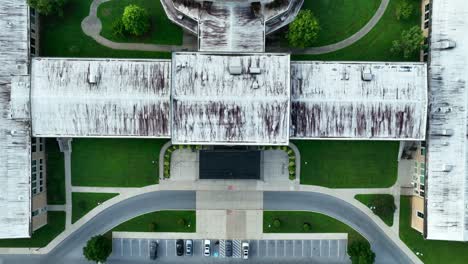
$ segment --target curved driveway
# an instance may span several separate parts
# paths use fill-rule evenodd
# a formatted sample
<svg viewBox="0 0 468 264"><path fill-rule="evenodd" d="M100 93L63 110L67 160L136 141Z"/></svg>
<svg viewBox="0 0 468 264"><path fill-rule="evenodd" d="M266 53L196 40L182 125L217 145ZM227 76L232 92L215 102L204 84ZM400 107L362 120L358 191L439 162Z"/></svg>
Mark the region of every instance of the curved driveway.
<svg viewBox="0 0 468 264"><path fill-rule="evenodd" d="M364 213L352 205L337 198L324 194L309 192L264 192L264 210L291 210L312 211L322 213L337 219L347 224L367 238L372 246L372 248L376 254L376 263L413 263L400 248L388 238L386 234Z"/></svg>
<svg viewBox="0 0 468 264"><path fill-rule="evenodd" d="M196 195L194 191L155 191L130 198L111 206L100 213L69 236L47 255L30 255L0 256L0 263L4 264L15 263L25 264L30 263L65 263L69 264L76 263L88 263L82 257L82 249L88 239L92 236L106 232L121 223L142 214L154 211L173 209L179 210L184 209L196 209ZM323 194L308 192L264 192L264 210L300 210L320 212L338 219L356 229L368 239L377 255L377 263L411 263L402 250L397 247L371 219L358 209L342 200ZM263 259L255 259L253 263L261 263ZM296 263L294 259L291 263Z"/></svg>

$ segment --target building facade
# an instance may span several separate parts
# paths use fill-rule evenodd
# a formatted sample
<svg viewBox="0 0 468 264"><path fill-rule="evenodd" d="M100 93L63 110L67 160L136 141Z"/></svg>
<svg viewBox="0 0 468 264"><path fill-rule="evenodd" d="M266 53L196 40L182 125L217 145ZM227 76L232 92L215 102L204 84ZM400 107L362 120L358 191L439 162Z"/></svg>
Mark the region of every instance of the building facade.
<svg viewBox="0 0 468 264"><path fill-rule="evenodd" d="M47 224L47 199L46 176L47 174L46 167L45 138L32 138L31 143L31 183L32 205L32 232Z"/></svg>

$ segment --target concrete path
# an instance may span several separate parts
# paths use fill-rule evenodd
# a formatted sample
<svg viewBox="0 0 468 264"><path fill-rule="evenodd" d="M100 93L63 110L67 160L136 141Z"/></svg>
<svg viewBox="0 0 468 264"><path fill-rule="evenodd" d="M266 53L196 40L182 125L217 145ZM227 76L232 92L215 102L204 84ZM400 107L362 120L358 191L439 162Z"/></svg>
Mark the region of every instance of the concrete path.
<svg viewBox="0 0 468 264"><path fill-rule="evenodd" d="M47 210L50 211L66 211L66 206L64 205L47 205Z"/></svg>
<svg viewBox="0 0 468 264"><path fill-rule="evenodd" d="M145 51L166 52L179 51L193 49L193 42L188 42L181 46L175 45L158 45L154 44L132 43L122 43L114 42L103 37L100 34L102 28L102 24L100 20L97 16L97 10L100 4L110 1L111 0L94 0L91 4L90 8L90 12L88 16L82 21L81 26L84 33L92 38L97 42L102 45L112 49L123 50Z"/></svg>
<svg viewBox="0 0 468 264"><path fill-rule="evenodd" d="M139 189L140 188L124 187L96 187L76 186L72 186L71 189L72 192L76 192L93 193L118 193L133 192Z"/></svg>
<svg viewBox="0 0 468 264"><path fill-rule="evenodd" d="M324 46L318 47L313 47L301 49L293 49L286 47L284 48L280 47L276 47L266 50L272 52L291 52L295 54L307 54L316 55L328 53L336 51L347 47L357 42L358 41L371 31L380 20L384 14L389 4L390 0L382 0L381 4L374 15L364 27L354 34L346 39L336 43Z"/></svg>
<svg viewBox="0 0 468 264"><path fill-rule="evenodd" d="M66 151L65 153L64 151L65 172L65 182L66 202L65 206L66 210L66 221L65 228L69 228L72 223L72 218L71 220L72 212L72 195L71 174L71 153L70 151Z"/></svg>
<svg viewBox="0 0 468 264"><path fill-rule="evenodd" d="M100 33L102 28L102 24L100 20L97 16L97 10L100 4L110 1L111 0L94 0L91 5L89 15L82 21L81 26L84 33L89 36L102 45L112 49L123 50L148 51L167 52L190 50L194 49L193 41L184 42L182 46L174 45L164 45L135 43L122 43L114 42L101 36ZM328 53L336 51L352 45L369 33L380 20L384 14L388 6L390 0L382 0L381 4L372 18L365 26L353 35L342 41L329 45L318 47L313 47L302 49L296 49L277 47L267 47L267 52L291 52L295 54L311 54L315 55Z"/></svg>

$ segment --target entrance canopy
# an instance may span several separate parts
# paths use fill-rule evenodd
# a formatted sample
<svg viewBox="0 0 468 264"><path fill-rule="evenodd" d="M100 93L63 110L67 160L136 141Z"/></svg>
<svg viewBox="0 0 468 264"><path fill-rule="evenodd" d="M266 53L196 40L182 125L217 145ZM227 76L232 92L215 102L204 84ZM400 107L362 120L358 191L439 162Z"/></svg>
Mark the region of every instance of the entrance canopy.
<svg viewBox="0 0 468 264"><path fill-rule="evenodd" d="M256 150L205 150L200 152L199 175L200 179L260 179L260 156L261 152Z"/></svg>

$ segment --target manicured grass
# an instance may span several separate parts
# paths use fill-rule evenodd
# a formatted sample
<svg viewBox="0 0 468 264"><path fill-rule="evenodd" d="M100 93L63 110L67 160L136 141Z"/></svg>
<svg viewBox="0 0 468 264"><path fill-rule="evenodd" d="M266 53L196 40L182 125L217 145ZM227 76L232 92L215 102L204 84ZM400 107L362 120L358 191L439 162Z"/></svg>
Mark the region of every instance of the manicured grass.
<svg viewBox="0 0 468 264"><path fill-rule="evenodd" d="M302 9L304 10L308 9L312 11L319 21L321 29L317 41L313 46L321 46L336 43L349 37L360 30L372 18L380 4L381 0L355 0L351 1L347 0L305 0Z"/></svg>
<svg viewBox="0 0 468 264"><path fill-rule="evenodd" d="M121 224L113 229L112 231L141 232L196 232L196 216L195 211L158 211L139 216ZM179 220L183 219L183 221Z"/></svg>
<svg viewBox="0 0 468 264"><path fill-rule="evenodd" d="M89 13L90 5L93 0L69 0L64 11L64 15L62 18L54 16L45 17L41 17L41 46L40 55L46 57L72 57L123 58L170 58L170 53L133 51L115 50L102 46L89 37L84 34L81 28L81 22Z"/></svg>
<svg viewBox="0 0 468 264"><path fill-rule="evenodd" d="M106 38L116 42L123 42L146 43L156 44L181 45L183 40L183 33L181 28L170 21L167 16L159 0L114 0L101 4L98 9L98 16L101 20L102 24L102 28L101 35ZM150 16L151 20L151 27L149 32L143 36L138 37L128 34L124 37L117 37L113 35L112 26L115 21L121 19L123 13L126 6L131 4L134 4L144 8Z"/></svg>
<svg viewBox="0 0 468 264"><path fill-rule="evenodd" d="M74 223L90 211L101 203L118 195L117 193L72 193L72 223Z"/></svg>
<svg viewBox="0 0 468 264"><path fill-rule="evenodd" d="M58 144L55 138L45 138L46 156L46 169L47 175L46 179L47 191L47 203L54 205L60 205L65 204L65 178L64 159L64 155L60 151Z"/></svg>
<svg viewBox="0 0 468 264"><path fill-rule="evenodd" d="M399 143L395 142L373 141L337 141L315 140L305 141L294 141L300 152L301 158L301 176L300 180L301 184L316 185L332 188L379 188L390 187L396 182L397 176L397 162Z"/></svg>
<svg viewBox="0 0 468 264"><path fill-rule="evenodd" d="M394 212L396 210L393 196L388 194L371 194L369 195L356 195L355 198L356 199L367 206L389 226L393 225Z"/></svg>
<svg viewBox="0 0 468 264"><path fill-rule="evenodd" d="M264 211L263 216L263 232L266 233L348 233L348 245L349 245L356 241L367 241L362 235L347 225L329 216L314 212L292 211ZM303 228L305 222L306 223L310 224L310 230L305 232ZM280 222L280 227L274 227L273 222L277 218Z"/></svg>
<svg viewBox="0 0 468 264"><path fill-rule="evenodd" d="M159 183L158 166L160 149L167 140L163 139L128 139L120 138L118 139L74 139L72 143L73 150L72 155L72 185L77 186L129 187L140 187Z"/></svg>
<svg viewBox="0 0 468 264"><path fill-rule="evenodd" d="M399 231L400 239L414 252L419 252L423 254L423 256L419 256L422 261L426 264L438 264L443 263L458 264L467 263L468 257L468 243L443 241L425 240L422 234L411 228L411 196L401 196L400 205L400 227Z"/></svg>
<svg viewBox="0 0 468 264"><path fill-rule="evenodd" d="M420 4L420 0L408 0L414 5L414 11L412 16L407 20L397 20L395 14L396 6L404 0L390 0L389 5L384 15L374 28L364 37L357 42L350 46L335 52L319 55L295 55L291 57L296 60L343 60L347 61L351 60L364 61L419 61L419 54L415 54L414 56L405 59L402 54L394 54L390 52L393 41L399 39L403 30L406 30L414 26L419 26L421 22ZM347 2L353 3L356 1L344 1Z"/></svg>
<svg viewBox="0 0 468 264"><path fill-rule="evenodd" d="M0 239L0 247L30 247L34 248L39 247L44 247L57 236L65 229L65 212L48 212L48 224L45 226L37 230L33 233L31 238L27 239Z"/></svg>

